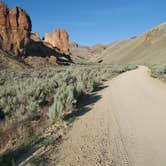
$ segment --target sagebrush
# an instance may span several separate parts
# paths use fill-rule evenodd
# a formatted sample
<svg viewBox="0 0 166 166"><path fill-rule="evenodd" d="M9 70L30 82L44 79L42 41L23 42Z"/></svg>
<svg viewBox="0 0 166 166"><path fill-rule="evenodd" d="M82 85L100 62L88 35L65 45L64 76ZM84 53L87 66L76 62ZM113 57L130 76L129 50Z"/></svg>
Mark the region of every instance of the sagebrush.
<svg viewBox="0 0 166 166"><path fill-rule="evenodd" d="M102 82L112 77L117 74L124 72L124 71L133 69L137 66L131 65L71 65L73 66L59 67L51 67L39 68L28 70L21 71L19 70L6 70L0 71L0 113L6 117L22 118L26 115L28 115L34 112L41 112L44 105L50 107L48 112L48 116L53 120L63 117L64 113L72 111L80 96L84 94L92 92L98 85L102 84Z"/></svg>

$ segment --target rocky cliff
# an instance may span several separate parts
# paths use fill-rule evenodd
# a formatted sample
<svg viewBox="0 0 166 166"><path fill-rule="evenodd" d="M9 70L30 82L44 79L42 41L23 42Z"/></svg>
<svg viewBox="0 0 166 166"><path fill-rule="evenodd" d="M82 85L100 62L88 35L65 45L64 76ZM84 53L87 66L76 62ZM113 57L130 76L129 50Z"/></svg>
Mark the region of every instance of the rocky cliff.
<svg viewBox="0 0 166 166"><path fill-rule="evenodd" d="M11 67L17 61L19 61L19 64L23 63L23 65L35 67L59 64L63 64L66 65L72 63L69 52L69 37L68 33L64 30L55 29L53 34L46 33L46 39L45 41L41 39L38 33L31 32L32 26L31 19L25 11L19 7L15 7L10 10L5 3L1 2L0 3L0 59L2 68ZM9 61L12 63L7 63Z"/></svg>
<svg viewBox="0 0 166 166"><path fill-rule="evenodd" d="M14 7L11 11L7 6L7 5L2 2L0 2L0 47L5 51L11 53L16 56L25 54L25 48L30 39L31 26L31 22L30 18L26 12L22 9L18 7Z"/></svg>
<svg viewBox="0 0 166 166"><path fill-rule="evenodd" d="M49 43L50 44L54 47L55 47L60 50L61 53L66 54L68 55L69 53L69 36L66 30L62 29L63 30L57 29L55 29L53 33L54 34L51 34L47 32L45 35L45 42Z"/></svg>

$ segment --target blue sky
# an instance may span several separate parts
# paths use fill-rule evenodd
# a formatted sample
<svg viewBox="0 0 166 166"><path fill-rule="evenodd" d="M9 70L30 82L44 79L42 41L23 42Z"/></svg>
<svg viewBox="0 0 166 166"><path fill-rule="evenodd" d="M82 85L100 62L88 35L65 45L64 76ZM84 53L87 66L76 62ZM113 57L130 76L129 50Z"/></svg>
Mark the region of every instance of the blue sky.
<svg viewBox="0 0 166 166"><path fill-rule="evenodd" d="M65 28L69 32L71 41L75 41L81 44L86 45L92 45L98 43L108 43L138 35L159 24L166 22L166 0L4 0L8 5L11 8L15 6L19 6L23 8L27 11L31 18L34 32L38 32L43 37L45 32L52 32L54 28Z"/></svg>

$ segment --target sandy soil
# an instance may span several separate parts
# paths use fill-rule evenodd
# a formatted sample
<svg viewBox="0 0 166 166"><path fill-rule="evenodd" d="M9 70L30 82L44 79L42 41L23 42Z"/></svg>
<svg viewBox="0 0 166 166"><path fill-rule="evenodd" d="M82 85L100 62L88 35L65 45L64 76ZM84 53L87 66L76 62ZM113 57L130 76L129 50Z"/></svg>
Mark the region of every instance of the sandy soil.
<svg viewBox="0 0 166 166"><path fill-rule="evenodd" d="M72 128L66 137L66 138L56 151L51 152L48 156L50 165L65 166L128 166L126 165L135 166L166 166L166 160L165 156L166 152L166 134L165 130L166 126L166 84L156 79L150 78L149 70L145 67L140 67L139 69L127 72L117 77L108 83L108 87L96 93L98 101L91 103L85 114L81 114L74 123Z"/></svg>

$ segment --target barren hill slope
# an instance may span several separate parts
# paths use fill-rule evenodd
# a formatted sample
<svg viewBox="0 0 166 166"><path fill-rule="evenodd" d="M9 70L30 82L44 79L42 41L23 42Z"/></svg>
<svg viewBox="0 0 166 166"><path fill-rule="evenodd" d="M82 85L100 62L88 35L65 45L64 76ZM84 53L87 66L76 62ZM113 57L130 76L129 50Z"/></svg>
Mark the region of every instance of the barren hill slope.
<svg viewBox="0 0 166 166"><path fill-rule="evenodd" d="M104 49L105 50L108 46L109 45L101 44L97 44L93 46L89 47L90 46L86 46L80 45L74 42L71 42L70 45L70 51L72 58L75 63L83 63L92 62L88 60L92 59L90 58L96 57L94 56L98 54L100 55Z"/></svg>
<svg viewBox="0 0 166 166"><path fill-rule="evenodd" d="M104 50L100 53L93 56L92 55L90 61L94 62L103 61L103 63L125 63L146 64L155 64L166 63L166 24L162 24L158 26L139 36L117 42L114 43L110 45Z"/></svg>

